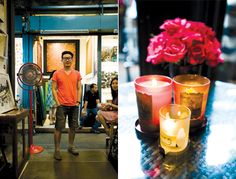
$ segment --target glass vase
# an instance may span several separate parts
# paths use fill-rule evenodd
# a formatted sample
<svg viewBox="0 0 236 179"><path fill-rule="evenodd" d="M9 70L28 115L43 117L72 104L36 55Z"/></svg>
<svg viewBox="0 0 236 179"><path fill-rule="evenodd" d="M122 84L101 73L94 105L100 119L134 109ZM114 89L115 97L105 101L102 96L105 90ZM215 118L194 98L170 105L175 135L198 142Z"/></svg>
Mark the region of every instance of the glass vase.
<svg viewBox="0 0 236 179"><path fill-rule="evenodd" d="M194 74L201 75L202 71L202 64L196 65L185 65L185 66L173 63L169 63L169 75L172 79L175 76L185 74Z"/></svg>

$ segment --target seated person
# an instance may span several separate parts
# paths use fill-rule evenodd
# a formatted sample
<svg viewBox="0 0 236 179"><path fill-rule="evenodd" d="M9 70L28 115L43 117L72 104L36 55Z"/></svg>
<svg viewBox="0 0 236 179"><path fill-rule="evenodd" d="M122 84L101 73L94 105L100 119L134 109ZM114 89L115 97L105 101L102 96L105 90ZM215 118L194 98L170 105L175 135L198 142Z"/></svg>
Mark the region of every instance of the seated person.
<svg viewBox="0 0 236 179"><path fill-rule="evenodd" d="M94 119L97 114L97 110L98 112L97 106L100 102L99 97L97 85L93 83L93 84L90 85L90 90L85 93L84 100L84 106L82 112L82 114L86 114L86 116L85 120L88 120L89 118L90 113L92 113L94 115ZM95 121L92 127L92 132L97 133L101 133L98 131L98 127L100 126L100 124L97 120L93 120ZM81 121L81 125L82 127L85 122L86 121Z"/></svg>
<svg viewBox="0 0 236 179"><path fill-rule="evenodd" d="M104 127L107 134L108 135L110 136L112 134L109 134L110 128L107 124L107 122L111 123L112 122L117 122L118 120L118 78L116 77L112 79L110 85L112 96L112 102L110 103L101 104L100 107L100 111L99 109L98 113L96 117L96 121L97 119Z"/></svg>

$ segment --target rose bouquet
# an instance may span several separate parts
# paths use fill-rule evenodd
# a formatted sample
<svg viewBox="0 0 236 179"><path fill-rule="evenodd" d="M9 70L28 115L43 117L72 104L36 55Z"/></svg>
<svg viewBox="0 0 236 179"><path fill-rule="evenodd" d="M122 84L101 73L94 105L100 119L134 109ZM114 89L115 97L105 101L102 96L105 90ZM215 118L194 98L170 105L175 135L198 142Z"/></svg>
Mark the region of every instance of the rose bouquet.
<svg viewBox="0 0 236 179"><path fill-rule="evenodd" d="M220 57L221 53L221 46L219 42L215 36L215 33L212 29L201 22L188 21L184 19L177 18L173 20L166 20L160 27L163 31L158 35L150 39L150 43L148 47L148 53L146 61L155 64L159 64L163 62L167 62L174 63L182 65L196 65L205 63L210 66L213 67L220 63L223 63L224 60Z"/></svg>

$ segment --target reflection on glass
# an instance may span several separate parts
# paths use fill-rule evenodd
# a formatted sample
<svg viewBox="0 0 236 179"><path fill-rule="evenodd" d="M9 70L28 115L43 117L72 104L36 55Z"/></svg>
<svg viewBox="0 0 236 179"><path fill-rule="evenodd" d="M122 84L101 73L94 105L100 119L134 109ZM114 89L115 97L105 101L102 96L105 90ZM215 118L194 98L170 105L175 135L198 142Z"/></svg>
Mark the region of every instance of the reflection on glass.
<svg viewBox="0 0 236 179"><path fill-rule="evenodd" d="M141 141L141 166L144 173L147 177L155 178L159 176L160 172L160 165L163 159L163 157L160 153L158 145L158 141L151 141L153 142L145 141Z"/></svg>
<svg viewBox="0 0 236 179"><path fill-rule="evenodd" d="M187 174L188 172L188 162L187 162L191 155L190 153L186 153L175 155L168 155L164 156L162 150L159 146L159 140L141 140L141 164L142 170L146 177L147 178L183 178L184 174L183 171L187 170L186 171Z"/></svg>

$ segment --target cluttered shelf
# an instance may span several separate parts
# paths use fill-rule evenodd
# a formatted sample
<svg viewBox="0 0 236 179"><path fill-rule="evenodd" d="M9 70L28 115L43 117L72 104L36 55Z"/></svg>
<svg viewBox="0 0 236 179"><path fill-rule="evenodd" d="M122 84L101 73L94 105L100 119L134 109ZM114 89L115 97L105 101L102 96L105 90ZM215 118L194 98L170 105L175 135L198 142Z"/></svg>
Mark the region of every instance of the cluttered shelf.
<svg viewBox="0 0 236 179"><path fill-rule="evenodd" d="M189 144L187 150L181 154L177 155L162 156L159 146L159 139L154 140L138 139L135 130L135 123L138 118L138 112L135 91L133 82L120 85L119 98L119 178L126 178L194 178L203 177L210 178L225 177L236 178L236 134L235 130L236 126L236 85L234 84L217 81L211 82L211 86L208 98L206 113L205 114L208 120L208 122L205 128L194 133L190 133Z"/></svg>

